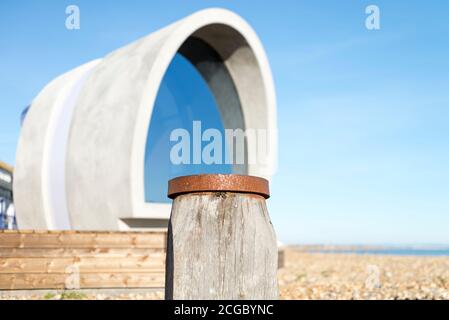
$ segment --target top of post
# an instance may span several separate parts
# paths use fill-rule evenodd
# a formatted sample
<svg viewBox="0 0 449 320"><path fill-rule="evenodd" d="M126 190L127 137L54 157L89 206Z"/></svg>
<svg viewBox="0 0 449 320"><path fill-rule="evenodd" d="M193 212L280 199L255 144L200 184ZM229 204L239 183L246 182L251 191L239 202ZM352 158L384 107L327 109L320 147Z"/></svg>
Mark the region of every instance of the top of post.
<svg viewBox="0 0 449 320"><path fill-rule="evenodd" d="M203 174L199 175L182 176L172 179L168 182L168 197L173 199L182 194L198 192L232 192L256 194L262 196L266 199L270 197L268 181L264 178L246 175L230 174Z"/></svg>

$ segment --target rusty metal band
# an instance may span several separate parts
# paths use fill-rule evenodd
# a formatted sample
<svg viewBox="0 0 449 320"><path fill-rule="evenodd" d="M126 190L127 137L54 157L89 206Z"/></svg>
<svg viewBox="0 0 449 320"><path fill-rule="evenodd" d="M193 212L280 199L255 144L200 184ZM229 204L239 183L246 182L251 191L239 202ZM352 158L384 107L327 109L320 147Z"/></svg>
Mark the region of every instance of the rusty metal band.
<svg viewBox="0 0 449 320"><path fill-rule="evenodd" d="M172 179L168 182L168 197L173 199L182 194L202 192L228 192L247 193L260 195L267 199L270 196L269 191L269 184L266 179L259 177L245 175L229 174L206 174L202 175L197 175L183 176Z"/></svg>

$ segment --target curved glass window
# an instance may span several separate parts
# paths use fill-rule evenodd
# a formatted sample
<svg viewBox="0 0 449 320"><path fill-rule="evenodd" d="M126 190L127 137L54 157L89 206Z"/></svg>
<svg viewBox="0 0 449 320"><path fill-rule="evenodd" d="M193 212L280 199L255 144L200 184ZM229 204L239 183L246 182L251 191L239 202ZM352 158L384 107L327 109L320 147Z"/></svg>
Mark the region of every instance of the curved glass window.
<svg viewBox="0 0 449 320"><path fill-rule="evenodd" d="M193 164L193 121L201 121L201 133L210 128L218 129L224 138L224 129L219 110L213 94L206 82L196 68L182 55L178 53L173 59L161 83L154 107L148 133L145 154L145 164L144 177L146 202L169 202L167 195L167 183L170 178L184 175L214 173L232 173L232 165L226 164L204 164L201 160L201 164ZM170 141L170 135L172 131L179 128L184 129L190 133L190 164L172 164L170 157L170 150L180 141ZM211 141L201 142L201 149Z"/></svg>

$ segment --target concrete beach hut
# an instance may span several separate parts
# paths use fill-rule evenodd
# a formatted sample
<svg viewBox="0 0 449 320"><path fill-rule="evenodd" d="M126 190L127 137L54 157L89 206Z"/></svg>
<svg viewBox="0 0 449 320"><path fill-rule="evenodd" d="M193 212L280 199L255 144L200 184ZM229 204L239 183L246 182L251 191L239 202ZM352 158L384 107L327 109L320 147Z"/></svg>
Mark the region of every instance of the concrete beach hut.
<svg viewBox="0 0 449 320"><path fill-rule="evenodd" d="M112 52L101 59L94 60L67 72L50 82L34 99L24 120L17 151L14 185L14 195L19 229L76 230L126 230L142 227L149 228L161 225L151 221L169 221L170 203L147 202L145 198L144 159L148 131L155 101L162 79L175 54L180 53L195 66L207 83L215 98L225 128L238 129L266 129L269 134L268 141L271 152L267 164L244 165L237 173L269 178L276 165L277 134L275 90L269 64L261 43L253 29L241 18L232 12L221 9L207 9L193 14ZM256 143L248 136L245 142L249 145ZM212 58L212 53L217 54L220 59ZM166 183L161 188L166 189Z"/></svg>

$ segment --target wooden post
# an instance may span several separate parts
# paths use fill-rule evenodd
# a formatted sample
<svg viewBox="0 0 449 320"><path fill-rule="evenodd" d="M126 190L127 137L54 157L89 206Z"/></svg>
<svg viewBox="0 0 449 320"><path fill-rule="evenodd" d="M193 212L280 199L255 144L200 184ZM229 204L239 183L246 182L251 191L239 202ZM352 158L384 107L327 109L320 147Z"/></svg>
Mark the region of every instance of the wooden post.
<svg viewBox="0 0 449 320"><path fill-rule="evenodd" d="M264 200L269 197L268 182L264 179L250 176L230 175L197 175L175 178L169 182L169 197L174 199L168 231L166 270L166 299L278 299L277 268L278 255L276 238Z"/></svg>

